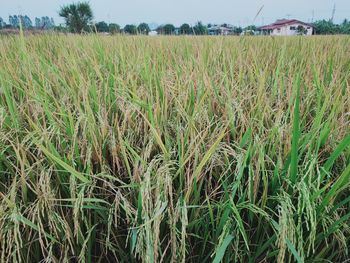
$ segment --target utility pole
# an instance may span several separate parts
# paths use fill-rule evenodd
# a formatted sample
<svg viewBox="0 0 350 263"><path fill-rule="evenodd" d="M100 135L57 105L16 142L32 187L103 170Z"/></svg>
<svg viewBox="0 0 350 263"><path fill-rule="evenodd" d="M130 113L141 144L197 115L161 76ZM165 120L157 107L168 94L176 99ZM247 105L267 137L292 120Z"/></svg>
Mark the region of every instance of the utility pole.
<svg viewBox="0 0 350 263"><path fill-rule="evenodd" d="M333 7L331 21L333 23L335 15L336 10L336 6L335 2Z"/></svg>
<svg viewBox="0 0 350 263"><path fill-rule="evenodd" d="M312 16L311 23L315 22L314 21L314 16L315 12L316 11L312 10Z"/></svg>

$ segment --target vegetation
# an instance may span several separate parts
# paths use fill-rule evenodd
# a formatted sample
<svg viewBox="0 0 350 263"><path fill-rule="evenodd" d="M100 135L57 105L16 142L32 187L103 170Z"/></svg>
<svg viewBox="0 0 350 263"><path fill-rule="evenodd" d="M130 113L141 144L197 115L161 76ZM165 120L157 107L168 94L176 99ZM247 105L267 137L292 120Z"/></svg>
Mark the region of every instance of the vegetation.
<svg viewBox="0 0 350 263"><path fill-rule="evenodd" d="M2 18L0 16L0 29L4 27L6 24Z"/></svg>
<svg viewBox="0 0 350 263"><path fill-rule="evenodd" d="M80 2L75 4L75 3L68 5L62 7L59 13L60 16L64 18L67 26L70 30L71 32L76 33L81 33L84 31L90 31L89 27L92 22L93 17L93 13L89 3L85 2Z"/></svg>
<svg viewBox="0 0 350 263"><path fill-rule="evenodd" d="M242 27L235 27L234 26L233 31L235 35L240 35L243 31Z"/></svg>
<svg viewBox="0 0 350 263"><path fill-rule="evenodd" d="M8 25L0 16L0 29L19 29L20 21L23 29L35 29L48 30L53 29L58 32L68 32L80 33L83 31L86 33L96 32L102 32L114 34L123 31L118 24L112 22L109 26L105 21L101 21L93 25L91 8L89 4L85 2L62 7L60 13L62 14L66 21L67 28L62 28L62 26L55 26L54 19L47 16L40 17L35 17L35 21L34 26L31 20L27 15L17 15L9 16L9 21ZM169 35L173 34L186 35L208 35L208 28L219 25L213 24L204 25L203 23L199 22L193 26L186 23L182 24L178 29L173 25L169 24L161 26L157 29L158 33ZM320 20L313 23L314 27L314 34L321 35L350 34L350 21L344 19L343 23L337 24L334 23L330 20ZM244 28L231 25L225 23L220 25L229 29L232 35L239 35L243 33L246 35L252 35L260 29L254 25L250 25ZM149 25L146 23L142 23L138 25L127 25L125 32L132 35L141 34L147 34L151 31ZM299 35L305 35L305 30L300 26Z"/></svg>
<svg viewBox="0 0 350 263"><path fill-rule="evenodd" d="M161 26L160 25L157 29L157 32L160 34L168 35L172 35L174 34L176 29L174 25L172 24L166 24Z"/></svg>
<svg viewBox="0 0 350 263"><path fill-rule="evenodd" d="M323 20L317 21L314 23L315 29L316 34L325 35L344 34L350 34L350 20L349 22L346 18L341 24L334 24L332 21L328 20Z"/></svg>
<svg viewBox="0 0 350 263"><path fill-rule="evenodd" d="M51 29L55 27L55 23L53 18L50 18L47 16L39 18L37 16L35 19L35 27L38 28L43 29L47 29L45 30Z"/></svg>
<svg viewBox="0 0 350 263"><path fill-rule="evenodd" d="M150 28L147 23L141 23L137 28L137 30L139 34L143 34L148 35L149 32L151 31Z"/></svg>
<svg viewBox="0 0 350 263"><path fill-rule="evenodd" d="M185 23L186 24L182 24L179 29L180 33L179 31L180 34L188 35L193 34L193 30L191 26L189 24Z"/></svg>
<svg viewBox="0 0 350 263"><path fill-rule="evenodd" d="M120 26L119 25L114 23L110 23L109 26L109 31L111 34L115 34L120 32L121 30Z"/></svg>
<svg viewBox="0 0 350 263"><path fill-rule="evenodd" d="M193 28L193 30L196 36L197 35L206 35L208 32L207 26L203 25L203 23L202 22L198 22Z"/></svg>
<svg viewBox="0 0 350 263"><path fill-rule="evenodd" d="M0 37L0 197L0 262L7 262L112 262L302 262L342 262L349 258L350 236L350 200L349 196L350 158L350 100L349 37L232 38L188 37L148 38L144 37L58 36L27 37Z"/></svg>
<svg viewBox="0 0 350 263"><path fill-rule="evenodd" d="M25 16L21 15L16 15L12 16L9 16L9 21L10 25L14 28L20 28L20 24L24 29L32 28L32 22L30 18L26 15Z"/></svg>
<svg viewBox="0 0 350 263"><path fill-rule="evenodd" d="M134 25L126 25L124 28L124 32L128 34L135 35L137 34L137 27Z"/></svg>
<svg viewBox="0 0 350 263"><path fill-rule="evenodd" d="M10 15L7 24L0 16L0 29L4 28L9 29L19 29L21 24L23 29L47 29L45 30L51 29L55 27L55 23L53 18L49 18L48 16L42 17L41 18L35 17L35 22L34 26L33 23L29 16L25 15Z"/></svg>
<svg viewBox="0 0 350 263"><path fill-rule="evenodd" d="M102 21L100 22L99 22L95 24L96 30L98 32L109 32L109 27L107 23L103 21Z"/></svg>

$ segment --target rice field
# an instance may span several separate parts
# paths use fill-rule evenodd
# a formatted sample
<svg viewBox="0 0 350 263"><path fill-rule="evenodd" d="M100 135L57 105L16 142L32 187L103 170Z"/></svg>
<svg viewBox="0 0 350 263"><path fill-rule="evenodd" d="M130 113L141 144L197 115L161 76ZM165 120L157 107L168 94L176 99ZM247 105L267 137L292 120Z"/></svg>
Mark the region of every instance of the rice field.
<svg viewBox="0 0 350 263"><path fill-rule="evenodd" d="M308 262L345 262L350 255L350 36L315 37L154 37L49 35L29 36L0 36L0 262Z"/></svg>

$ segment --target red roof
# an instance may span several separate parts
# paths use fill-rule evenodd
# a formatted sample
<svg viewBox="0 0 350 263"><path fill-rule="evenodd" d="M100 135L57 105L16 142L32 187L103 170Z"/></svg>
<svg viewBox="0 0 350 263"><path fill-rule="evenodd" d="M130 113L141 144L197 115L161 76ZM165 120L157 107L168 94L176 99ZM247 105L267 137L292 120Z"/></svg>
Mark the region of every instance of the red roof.
<svg viewBox="0 0 350 263"><path fill-rule="evenodd" d="M277 20L276 22L269 25L263 26L258 29L265 30L274 29L293 24L301 24L307 26L313 27L313 25L306 23L303 22L295 19L280 19L282 20Z"/></svg>

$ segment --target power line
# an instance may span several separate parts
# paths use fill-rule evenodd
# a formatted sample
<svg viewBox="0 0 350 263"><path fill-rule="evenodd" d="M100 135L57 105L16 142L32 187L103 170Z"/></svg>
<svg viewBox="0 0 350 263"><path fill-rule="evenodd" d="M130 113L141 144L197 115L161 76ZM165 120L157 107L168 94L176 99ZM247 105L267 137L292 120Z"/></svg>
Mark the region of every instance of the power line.
<svg viewBox="0 0 350 263"><path fill-rule="evenodd" d="M334 18L336 10L336 5L335 2L333 7L331 21L332 23L334 20Z"/></svg>

